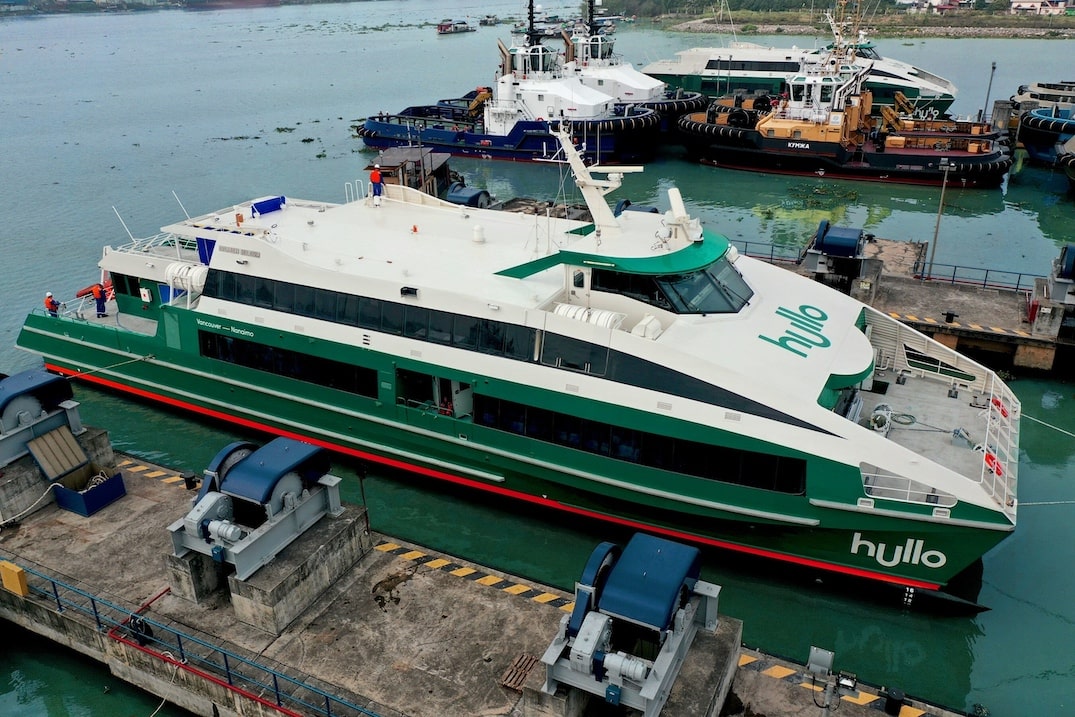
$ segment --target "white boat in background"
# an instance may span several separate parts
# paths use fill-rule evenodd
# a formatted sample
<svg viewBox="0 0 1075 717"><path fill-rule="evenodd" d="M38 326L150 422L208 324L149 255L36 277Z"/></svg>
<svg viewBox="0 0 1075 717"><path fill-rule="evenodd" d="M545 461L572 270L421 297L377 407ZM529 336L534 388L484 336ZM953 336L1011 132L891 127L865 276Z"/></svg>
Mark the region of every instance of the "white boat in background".
<svg viewBox="0 0 1075 717"><path fill-rule="evenodd" d="M595 13L595 0L589 0L587 17L576 23L567 44L563 73L565 77L576 77L587 87L613 96L619 103L650 108L661 114L663 129L674 128L674 120L685 113L702 110L710 100L700 92L671 88L667 83L645 74L614 52L615 38L606 31L607 23Z"/></svg>
<svg viewBox="0 0 1075 717"><path fill-rule="evenodd" d="M696 47L676 53L676 58L659 60L644 67L641 71L676 88L701 92L709 97L779 95L784 89L784 79L814 57L822 55L829 48L781 48L746 42L733 41L725 47ZM875 107L895 107L897 93L901 93L913 104L915 119L934 119L946 114L954 101L958 90L951 81L911 64L881 55L863 31L854 44L856 62L862 66L872 65L864 86L873 93Z"/></svg>
<svg viewBox="0 0 1075 717"><path fill-rule="evenodd" d="M1040 107L1051 108L1055 106L1061 109L1069 109L1075 105L1075 80L1050 83L1033 83L1029 85L1021 85L1009 100L1021 110L1026 111Z"/></svg>

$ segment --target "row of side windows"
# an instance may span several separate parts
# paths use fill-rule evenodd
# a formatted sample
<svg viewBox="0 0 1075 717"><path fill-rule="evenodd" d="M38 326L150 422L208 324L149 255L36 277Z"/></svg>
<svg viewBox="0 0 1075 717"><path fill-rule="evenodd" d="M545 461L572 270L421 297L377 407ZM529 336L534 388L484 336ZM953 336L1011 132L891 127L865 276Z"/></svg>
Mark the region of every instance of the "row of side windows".
<svg viewBox="0 0 1075 717"><path fill-rule="evenodd" d="M473 415L475 424L614 459L718 481L795 495L805 494L805 464L803 460L711 445L637 430L475 393ZM377 398L378 382L376 370L291 350L269 346L242 338L199 331L199 347L202 356L296 380L303 381L371 398Z"/></svg>
<svg viewBox="0 0 1075 717"><path fill-rule="evenodd" d="M252 305L296 315L364 328L374 331L522 360L533 360L536 342L536 330L514 324L477 318L418 306L343 293L331 290L304 286L281 281L214 270L210 270L202 293L206 296Z"/></svg>
<svg viewBox="0 0 1075 717"><path fill-rule="evenodd" d="M612 351L606 346L546 331L540 333L535 329L515 324L485 319L418 306L210 269L203 291L204 296L235 302L258 305L274 310L455 347L607 378L618 383L669 393L697 401L786 421L782 415L692 376L622 352Z"/></svg>
<svg viewBox="0 0 1075 717"><path fill-rule="evenodd" d="M733 71L774 72L786 74L797 72L800 68L800 63L796 61L748 61L720 58L708 60L706 70Z"/></svg>
<svg viewBox="0 0 1075 717"><path fill-rule="evenodd" d="M535 329L515 324L462 315L419 306L354 295L264 278L211 270L203 291L204 295L288 313L456 347L526 361L540 360L542 364L599 375L606 374L608 359L608 347L550 333L544 334L540 355L536 355L538 337Z"/></svg>
<svg viewBox="0 0 1075 717"><path fill-rule="evenodd" d="M474 397L474 421L479 425L623 461L712 480L794 495L805 495L805 460L713 445L636 430L476 393Z"/></svg>
<svg viewBox="0 0 1075 717"><path fill-rule="evenodd" d="M378 381L376 370L291 350L267 345L245 339L202 331L198 331L199 349L203 357L219 360L244 367L377 399Z"/></svg>

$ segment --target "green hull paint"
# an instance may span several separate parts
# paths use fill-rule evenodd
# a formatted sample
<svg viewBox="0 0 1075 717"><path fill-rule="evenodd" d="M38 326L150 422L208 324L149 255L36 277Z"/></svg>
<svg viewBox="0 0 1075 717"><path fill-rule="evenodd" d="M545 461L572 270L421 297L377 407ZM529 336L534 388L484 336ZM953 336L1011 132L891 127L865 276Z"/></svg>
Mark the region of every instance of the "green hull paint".
<svg viewBox="0 0 1075 717"><path fill-rule="evenodd" d="M992 530L827 509L811 505L807 497L773 492L662 471L500 431L441 414L434 408L413 408L396 403L395 369L410 369L476 385L478 377L356 347L271 331L259 326L232 326L233 333L251 332L264 343L378 369L378 398L369 398L200 357L196 313L168 306L159 311L158 338L70 319L53 319L36 313L28 317L17 345L44 356L47 364L73 374L93 371L92 378L102 384L185 408L282 433L304 436L397 466L414 466L427 473L461 477L471 485L542 503L664 530L669 534L756 553L898 582L943 585L1008 534L1002 529ZM718 444L733 441L740 448L806 459L808 497L853 505L857 496L846 494L858 481L858 469L789 451L778 445L664 417L481 377L482 391L645 430ZM983 510L959 504L952 518L995 522L996 517ZM788 515L817 525L798 525L756 515ZM756 512L753 517L698 502L716 503Z"/></svg>

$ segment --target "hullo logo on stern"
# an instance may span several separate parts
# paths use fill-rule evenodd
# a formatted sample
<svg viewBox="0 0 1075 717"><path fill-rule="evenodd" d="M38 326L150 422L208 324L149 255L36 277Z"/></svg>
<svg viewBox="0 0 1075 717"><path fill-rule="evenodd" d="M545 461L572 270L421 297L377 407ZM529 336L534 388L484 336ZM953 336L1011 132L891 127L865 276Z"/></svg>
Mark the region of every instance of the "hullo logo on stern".
<svg viewBox="0 0 1075 717"><path fill-rule="evenodd" d="M781 347L801 357L807 357L807 351L814 347L825 348L831 345L831 341L823 335L824 323L828 318L827 314L819 308L808 305L800 305L797 312L793 311L782 306L776 311L777 315L788 320L791 325L780 338L776 339L763 335L758 335L761 339Z"/></svg>
<svg viewBox="0 0 1075 717"><path fill-rule="evenodd" d="M947 557L943 552L936 550L924 550L925 544L923 539L907 538L905 545L894 546L890 555L887 554L888 550L887 544L883 542L876 543L862 539L861 532L856 532L852 539L850 552L854 555L859 555L859 548L865 548L866 557L874 558L879 564L885 567L893 567L901 563L924 566L935 569L943 567L947 561Z"/></svg>

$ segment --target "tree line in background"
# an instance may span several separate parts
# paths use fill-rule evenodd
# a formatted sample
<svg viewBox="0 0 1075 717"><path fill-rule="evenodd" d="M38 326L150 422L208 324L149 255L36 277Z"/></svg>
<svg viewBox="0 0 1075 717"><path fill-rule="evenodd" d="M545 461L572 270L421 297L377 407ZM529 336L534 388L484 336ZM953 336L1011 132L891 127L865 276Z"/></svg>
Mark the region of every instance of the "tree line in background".
<svg viewBox="0 0 1075 717"><path fill-rule="evenodd" d="M833 6L834 2L806 2L802 0L721 0L714 2L707 0L605 0L602 6L606 14L621 14L625 16L656 17L671 15L686 15L692 17L718 15L723 6L725 13L755 12L805 13L818 16ZM892 14L904 14L908 8L906 4L899 4L892 0L875 0L864 5L864 16L869 17ZM975 0L972 10L1006 14L1010 11L1010 0Z"/></svg>

